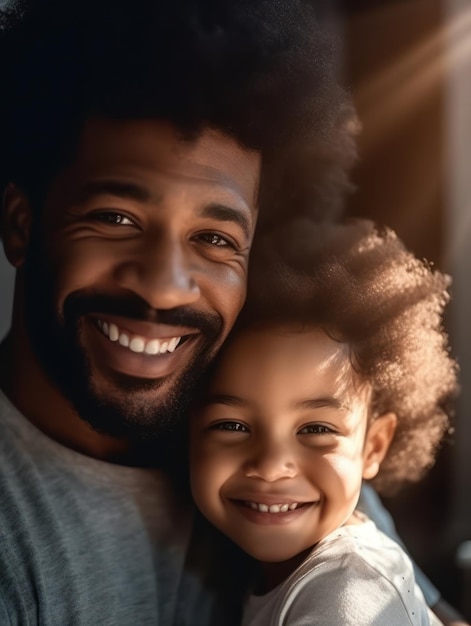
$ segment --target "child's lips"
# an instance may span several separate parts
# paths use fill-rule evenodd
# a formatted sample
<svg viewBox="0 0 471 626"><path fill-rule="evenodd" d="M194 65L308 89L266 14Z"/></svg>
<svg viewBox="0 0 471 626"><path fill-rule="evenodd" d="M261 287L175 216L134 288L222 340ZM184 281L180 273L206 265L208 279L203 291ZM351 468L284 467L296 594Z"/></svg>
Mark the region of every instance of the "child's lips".
<svg viewBox="0 0 471 626"><path fill-rule="evenodd" d="M232 505L247 519L252 522L262 524L280 524L290 523L302 515L313 506L317 505L320 501L303 501L299 502L289 499L277 497L277 502L267 502L267 498L260 497L253 499L229 499Z"/></svg>
<svg viewBox="0 0 471 626"><path fill-rule="evenodd" d="M247 506L252 509L264 513L271 513L273 514L284 513L295 510L300 507L304 506L304 503L291 502L289 503L284 502L277 504L269 504L251 501L244 501L243 505Z"/></svg>
<svg viewBox="0 0 471 626"><path fill-rule="evenodd" d="M298 510L304 507L318 503L320 499L317 493L313 499L306 498L306 495L281 493L249 492L241 492L228 495L227 499L237 506L247 508L257 512L268 514L280 514L287 513Z"/></svg>
<svg viewBox="0 0 471 626"><path fill-rule="evenodd" d="M269 506L274 505L286 504L291 505L293 504L302 505L317 503L320 499L319 494L302 494L299 490L288 492L287 491L281 492L271 491L271 492L248 490L235 490L230 493L225 494L226 498L233 501L248 502L252 502Z"/></svg>

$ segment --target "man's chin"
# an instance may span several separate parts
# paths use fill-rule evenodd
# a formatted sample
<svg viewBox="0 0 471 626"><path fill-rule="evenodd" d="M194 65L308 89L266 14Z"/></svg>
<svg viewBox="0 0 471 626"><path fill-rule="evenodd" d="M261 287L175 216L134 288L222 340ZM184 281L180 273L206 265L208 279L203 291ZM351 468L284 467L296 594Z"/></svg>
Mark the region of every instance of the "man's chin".
<svg viewBox="0 0 471 626"><path fill-rule="evenodd" d="M106 395L101 396L92 392L71 399L75 409L80 418L87 423L97 432L109 436L131 441L153 440L181 424L185 412L182 401L175 401L171 398L155 399L155 394L145 393L130 393L128 398L124 397L122 390L113 397Z"/></svg>
<svg viewBox="0 0 471 626"><path fill-rule="evenodd" d="M208 341L180 371L174 371L160 378L148 378L135 376L107 367L80 343L80 333L72 322L66 330L57 324L46 334L54 339L45 344L43 336L31 331L36 352L51 380L81 419L99 433L125 440L131 443L145 440L155 441L164 434L178 430L186 416L203 372L211 360L214 344Z"/></svg>

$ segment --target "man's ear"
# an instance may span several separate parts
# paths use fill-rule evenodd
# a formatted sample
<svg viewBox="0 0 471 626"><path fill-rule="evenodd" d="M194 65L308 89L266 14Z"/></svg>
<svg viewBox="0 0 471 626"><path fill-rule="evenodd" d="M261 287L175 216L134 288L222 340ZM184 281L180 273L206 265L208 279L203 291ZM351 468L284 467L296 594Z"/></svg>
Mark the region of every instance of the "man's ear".
<svg viewBox="0 0 471 626"><path fill-rule="evenodd" d="M397 423L397 416L393 413L388 413L376 418L369 426L366 434L363 455L363 479L372 479L377 475L381 463L385 457L394 435Z"/></svg>
<svg viewBox="0 0 471 626"><path fill-rule="evenodd" d="M3 209L1 215L1 226L0 231L2 236L5 253L10 263L16 268L21 267L24 262L31 231L32 219L32 211L30 202L26 195L19 187L12 183L8 183L3 195Z"/></svg>

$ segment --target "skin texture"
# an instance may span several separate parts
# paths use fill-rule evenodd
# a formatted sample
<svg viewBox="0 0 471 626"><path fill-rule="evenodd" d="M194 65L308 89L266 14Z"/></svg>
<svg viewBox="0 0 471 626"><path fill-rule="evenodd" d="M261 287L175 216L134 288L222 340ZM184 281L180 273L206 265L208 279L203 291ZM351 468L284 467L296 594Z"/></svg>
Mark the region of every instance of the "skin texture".
<svg viewBox="0 0 471 626"><path fill-rule="evenodd" d="M191 142L181 139L170 124L151 120L129 121L90 119L84 127L74 160L53 179L36 219L29 199L17 186L9 185L4 197L4 246L10 262L18 269L12 332L2 348L4 359L14 367L2 372L2 386L19 409L46 433L69 446L96 457L109 459L127 453L132 439L155 434L155 426L179 410L182 396L225 339L244 301L249 250L256 222L256 203L260 166L259 155L238 145L233 139L207 128ZM129 340L170 342L173 338L184 337L173 352L151 355L136 353L105 336L103 323L115 325ZM78 418L77 412L101 432L93 431ZM29 394L22 393L22 382L28 381Z"/></svg>
<svg viewBox="0 0 471 626"><path fill-rule="evenodd" d="M303 559L305 552L332 531L344 524L355 523L354 512L363 478L370 479L376 475L394 432L396 417L391 414L379 417L368 425L369 386L358 379L351 366L347 345L332 340L322 330L279 327L241 331L225 349L209 387L207 399L191 423L191 477L193 496L198 507L211 522L249 554L264 564L269 586L277 584ZM303 503L302 507L279 513L262 512L249 506L250 502L269 505Z"/></svg>

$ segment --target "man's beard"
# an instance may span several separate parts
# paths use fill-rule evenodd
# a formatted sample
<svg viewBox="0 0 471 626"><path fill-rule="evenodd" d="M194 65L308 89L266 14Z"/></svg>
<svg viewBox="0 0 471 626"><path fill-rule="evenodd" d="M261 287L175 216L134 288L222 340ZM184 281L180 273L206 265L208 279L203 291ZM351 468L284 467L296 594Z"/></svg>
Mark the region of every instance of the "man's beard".
<svg viewBox="0 0 471 626"><path fill-rule="evenodd" d="M189 307L155 311L136 295L116 296L98 294L92 290L80 290L66 297L61 315L54 308L54 283L53 272L48 272L40 254L33 248L25 266L25 296L26 324L33 350L48 376L71 404L79 416L98 432L132 441L154 440L164 433L178 430L186 416L200 379L222 341L223 321L217 313L203 313ZM81 329L84 316L89 313L107 313L134 319L193 328L199 331L201 347L177 378L172 379L172 386L159 394L158 389L166 386L166 381L133 378L117 372L107 374L107 381L117 393L103 393L96 387L90 362L81 343Z"/></svg>

